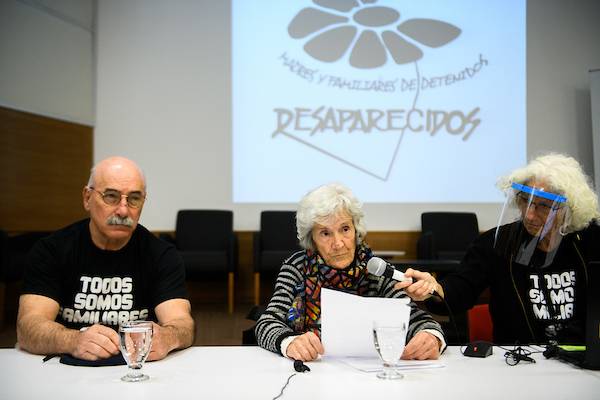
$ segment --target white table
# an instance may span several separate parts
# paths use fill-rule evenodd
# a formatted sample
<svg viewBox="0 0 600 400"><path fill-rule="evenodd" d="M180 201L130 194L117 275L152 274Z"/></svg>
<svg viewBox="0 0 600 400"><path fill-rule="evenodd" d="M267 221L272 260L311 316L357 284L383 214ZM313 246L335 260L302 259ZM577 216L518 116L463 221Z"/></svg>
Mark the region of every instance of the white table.
<svg viewBox="0 0 600 400"><path fill-rule="evenodd" d="M152 377L149 381L136 383L121 382L120 377L126 373L126 367L74 367L61 364L55 358L42 364L42 357L11 349L0 349L0 398L9 400L26 399L139 399L271 399L277 395L293 370L291 361L256 347L194 347L171 355L159 362L148 363L143 370ZM381 381L372 373L364 373L327 358L308 364L313 371L294 376L285 391L283 399L507 399L600 399L600 372L583 370L554 360L545 360L541 354L535 354L536 364L522 363L516 366L508 366L503 359L504 351L496 347L493 356L485 359L462 357L457 347L451 347L441 358L447 367L435 369L407 371L402 381Z"/></svg>

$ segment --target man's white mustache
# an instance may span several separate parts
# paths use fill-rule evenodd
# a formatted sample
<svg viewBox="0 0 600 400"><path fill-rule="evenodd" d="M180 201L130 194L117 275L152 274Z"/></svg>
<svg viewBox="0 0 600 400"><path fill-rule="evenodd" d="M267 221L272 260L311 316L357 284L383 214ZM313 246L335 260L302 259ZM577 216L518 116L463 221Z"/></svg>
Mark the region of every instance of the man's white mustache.
<svg viewBox="0 0 600 400"><path fill-rule="evenodd" d="M107 219L107 224L110 225L121 225L129 227L133 226L134 222L132 218L128 217L120 217L116 215L113 215Z"/></svg>

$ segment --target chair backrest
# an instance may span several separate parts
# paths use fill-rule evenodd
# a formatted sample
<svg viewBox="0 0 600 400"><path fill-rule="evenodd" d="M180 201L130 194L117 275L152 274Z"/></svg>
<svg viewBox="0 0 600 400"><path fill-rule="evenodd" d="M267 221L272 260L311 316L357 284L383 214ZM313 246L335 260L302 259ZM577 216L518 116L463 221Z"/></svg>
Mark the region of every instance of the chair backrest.
<svg viewBox="0 0 600 400"><path fill-rule="evenodd" d="M4 230L0 229L0 280L4 281L5 277L6 271L8 267L9 258L8 251L8 235ZM1 310L0 313L1 315Z"/></svg>
<svg viewBox="0 0 600 400"><path fill-rule="evenodd" d="M479 235L478 223L476 214L465 212L427 212L422 214L421 218L422 226L422 235L430 237L430 243L429 250L431 253L429 257L422 255L418 257L444 259L461 259L470 243Z"/></svg>
<svg viewBox="0 0 600 400"><path fill-rule="evenodd" d="M249 346L256 346L258 345L255 333L256 324L255 322L252 326L242 331L242 345ZM265 311L265 307L261 306L253 306L252 308L246 316L246 319L256 322Z"/></svg>
<svg viewBox="0 0 600 400"><path fill-rule="evenodd" d="M2 244L0 246L2 248L0 257L1 259L2 267L0 276L3 281L17 281L22 279L27 263L28 254L32 247L41 239L52 233L48 231L34 231L20 234L13 236L8 236L5 231L0 234Z"/></svg>
<svg viewBox="0 0 600 400"><path fill-rule="evenodd" d="M193 250L226 249L230 245L233 235L233 212L229 210L180 210L177 215L175 237L176 249L184 251Z"/></svg>
<svg viewBox="0 0 600 400"><path fill-rule="evenodd" d="M275 272L279 270L283 261L294 252L300 249L297 237L296 230L295 211L263 211L261 214L260 231L255 233L254 238L254 268L255 272Z"/></svg>
<svg viewBox="0 0 600 400"><path fill-rule="evenodd" d="M468 320L469 338L470 342L481 341L493 342L493 324L492 322L488 304L480 304L476 305L468 311Z"/></svg>
<svg viewBox="0 0 600 400"><path fill-rule="evenodd" d="M293 211L262 211L260 221L260 238L262 250L294 250L299 248L296 230L296 213Z"/></svg>

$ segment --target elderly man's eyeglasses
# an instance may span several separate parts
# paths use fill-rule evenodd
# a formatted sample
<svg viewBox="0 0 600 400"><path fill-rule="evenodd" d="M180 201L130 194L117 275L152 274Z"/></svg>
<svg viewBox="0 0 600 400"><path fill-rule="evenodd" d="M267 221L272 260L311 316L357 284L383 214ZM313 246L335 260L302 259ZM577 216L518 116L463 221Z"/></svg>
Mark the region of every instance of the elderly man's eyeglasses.
<svg viewBox="0 0 600 400"><path fill-rule="evenodd" d="M125 197L128 206L135 209L140 208L143 204L145 200L145 195L141 192L132 192L128 194L123 194L119 191L114 189L108 189L103 192L96 189L94 187L88 186L88 189L97 192L101 196L104 203L111 206L115 206L120 204L122 198Z"/></svg>

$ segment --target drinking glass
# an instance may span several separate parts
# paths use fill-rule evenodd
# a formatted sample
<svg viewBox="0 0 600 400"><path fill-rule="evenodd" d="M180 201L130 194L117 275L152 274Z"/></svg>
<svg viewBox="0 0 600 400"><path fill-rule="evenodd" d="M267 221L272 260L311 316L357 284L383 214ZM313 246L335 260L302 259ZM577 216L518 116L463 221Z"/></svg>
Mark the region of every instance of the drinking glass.
<svg viewBox="0 0 600 400"><path fill-rule="evenodd" d="M383 370L376 375L381 379L401 379L405 376L398 372L394 367L398 362L404 350L407 331L407 323L392 323L394 324L373 321L373 331L375 348L383 362Z"/></svg>
<svg viewBox="0 0 600 400"><path fill-rule="evenodd" d="M120 345L121 352L128 366L128 373L120 379L127 382L134 382L148 380L150 376L142 374L141 370L145 361L149 354L151 346L153 331L153 324L149 321L126 321L119 327Z"/></svg>

